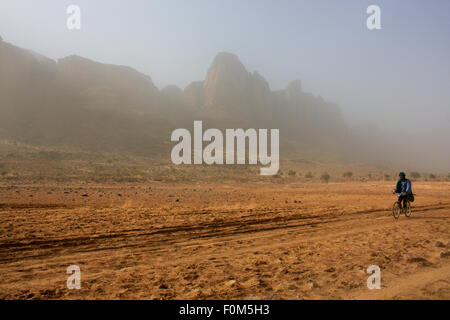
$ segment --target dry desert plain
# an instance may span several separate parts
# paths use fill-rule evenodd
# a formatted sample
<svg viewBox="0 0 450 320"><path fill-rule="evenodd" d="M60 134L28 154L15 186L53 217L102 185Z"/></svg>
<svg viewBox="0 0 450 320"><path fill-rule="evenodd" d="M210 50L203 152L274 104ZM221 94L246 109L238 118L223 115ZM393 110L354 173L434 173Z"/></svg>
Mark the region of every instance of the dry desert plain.
<svg viewBox="0 0 450 320"><path fill-rule="evenodd" d="M148 183L21 185L0 184L0 299L416 299L450 299L450 182L416 181L413 188L417 195L411 218L402 216L396 221L390 211L395 197L390 193L395 181L350 182L334 183L267 183L263 182L224 184L177 183L157 182ZM366 285L367 277L366 270L371 264L381 267L381 290L369 290ZM81 268L81 290L69 290L66 285L68 266L74 264Z"/></svg>

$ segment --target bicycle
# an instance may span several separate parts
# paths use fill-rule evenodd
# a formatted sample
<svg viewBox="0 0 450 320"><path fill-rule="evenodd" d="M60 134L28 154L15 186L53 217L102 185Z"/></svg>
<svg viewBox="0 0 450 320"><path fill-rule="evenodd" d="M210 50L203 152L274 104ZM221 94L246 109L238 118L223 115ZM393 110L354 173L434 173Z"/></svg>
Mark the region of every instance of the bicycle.
<svg viewBox="0 0 450 320"><path fill-rule="evenodd" d="M394 218L397 219L399 218L401 213L404 213L406 217L410 217L412 212L411 203L409 197L407 197L406 202L406 208L400 208L400 202L398 201L394 202L392 211L393 213ZM398 196L401 194L397 193Z"/></svg>

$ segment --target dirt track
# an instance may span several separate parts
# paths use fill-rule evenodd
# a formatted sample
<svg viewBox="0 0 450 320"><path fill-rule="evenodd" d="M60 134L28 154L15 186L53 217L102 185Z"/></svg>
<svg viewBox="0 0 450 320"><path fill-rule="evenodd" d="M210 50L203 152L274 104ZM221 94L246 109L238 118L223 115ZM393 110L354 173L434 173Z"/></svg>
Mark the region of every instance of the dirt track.
<svg viewBox="0 0 450 320"><path fill-rule="evenodd" d="M150 185L0 186L0 271L2 276L0 298L7 299L229 299L336 299L359 298L410 299L415 298L450 299L450 182L415 182L414 187L417 196L412 217L395 220L389 211L395 198L389 193L394 182L349 182L332 184L290 184L188 185L157 183ZM377 265L381 268L382 290L367 290L365 269L370 265ZM73 264L79 265L82 273L81 290L68 290L66 286L66 268Z"/></svg>

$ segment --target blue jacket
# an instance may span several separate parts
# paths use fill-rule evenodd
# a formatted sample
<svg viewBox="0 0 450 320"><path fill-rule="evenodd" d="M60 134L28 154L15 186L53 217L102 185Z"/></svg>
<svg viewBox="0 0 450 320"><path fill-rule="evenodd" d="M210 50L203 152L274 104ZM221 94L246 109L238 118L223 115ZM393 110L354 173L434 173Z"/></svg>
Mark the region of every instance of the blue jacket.
<svg viewBox="0 0 450 320"><path fill-rule="evenodd" d="M407 179L400 179L400 181L399 179L395 188L394 187L395 192L399 193L403 193L412 194L411 182Z"/></svg>

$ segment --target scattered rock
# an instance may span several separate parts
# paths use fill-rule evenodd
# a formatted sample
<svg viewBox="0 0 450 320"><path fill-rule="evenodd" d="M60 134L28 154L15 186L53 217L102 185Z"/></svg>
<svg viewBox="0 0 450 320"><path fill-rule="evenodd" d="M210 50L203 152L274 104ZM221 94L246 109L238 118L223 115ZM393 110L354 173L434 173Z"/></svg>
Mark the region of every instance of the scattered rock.
<svg viewBox="0 0 450 320"><path fill-rule="evenodd" d="M40 290L39 292L41 296L50 297L52 297L56 295L56 289L50 290L52 289L46 289L44 290Z"/></svg>
<svg viewBox="0 0 450 320"><path fill-rule="evenodd" d="M82 197L88 197L88 195L89 194L86 193L82 194Z"/></svg>
<svg viewBox="0 0 450 320"><path fill-rule="evenodd" d="M280 271L281 274L286 274L290 272L285 268L284 268L281 270Z"/></svg>
<svg viewBox="0 0 450 320"><path fill-rule="evenodd" d="M231 287L235 286L237 282L235 281L237 280L231 280L226 282L225 281L225 286L230 287Z"/></svg>
<svg viewBox="0 0 450 320"><path fill-rule="evenodd" d="M254 265L257 266L263 265L267 265L267 262L263 260L259 260L255 261Z"/></svg>
<svg viewBox="0 0 450 320"><path fill-rule="evenodd" d="M450 257L450 251L443 251L445 252L441 252L440 255L441 258L445 258Z"/></svg>
<svg viewBox="0 0 450 320"><path fill-rule="evenodd" d="M447 246L443 243L444 242L439 241L438 240L435 244L436 248L437 247L443 248Z"/></svg>
<svg viewBox="0 0 450 320"><path fill-rule="evenodd" d="M409 253L405 255L406 262L411 263L420 263L424 265L430 265L430 262L424 258L422 257L420 257L414 254Z"/></svg>
<svg viewBox="0 0 450 320"><path fill-rule="evenodd" d="M325 272L330 272L328 273L335 272L336 271L334 267L331 267L327 269L326 268Z"/></svg>
<svg viewBox="0 0 450 320"><path fill-rule="evenodd" d="M319 288L318 284L313 281L309 281L306 285L306 288L309 290L316 289L314 288Z"/></svg>

